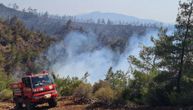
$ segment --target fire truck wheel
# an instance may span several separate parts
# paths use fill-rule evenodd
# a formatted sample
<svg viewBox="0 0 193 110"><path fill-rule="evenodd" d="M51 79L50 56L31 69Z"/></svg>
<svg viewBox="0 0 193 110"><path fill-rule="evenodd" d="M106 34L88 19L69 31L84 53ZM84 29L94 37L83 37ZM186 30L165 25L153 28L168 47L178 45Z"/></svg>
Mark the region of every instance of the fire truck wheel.
<svg viewBox="0 0 193 110"><path fill-rule="evenodd" d="M48 103L50 107L56 107L57 105L57 100L54 98L53 98L49 100Z"/></svg>
<svg viewBox="0 0 193 110"><path fill-rule="evenodd" d="M15 109L18 110L20 110L22 107L22 103L16 103Z"/></svg>
<svg viewBox="0 0 193 110"><path fill-rule="evenodd" d="M29 110L34 110L35 109L35 105L32 103L28 101L26 103L26 109Z"/></svg>

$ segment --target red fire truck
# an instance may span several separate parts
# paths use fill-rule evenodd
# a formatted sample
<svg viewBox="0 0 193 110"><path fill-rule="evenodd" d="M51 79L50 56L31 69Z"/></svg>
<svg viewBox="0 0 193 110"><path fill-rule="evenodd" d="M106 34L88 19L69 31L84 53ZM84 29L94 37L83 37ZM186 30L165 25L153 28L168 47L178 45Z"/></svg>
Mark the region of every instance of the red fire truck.
<svg viewBox="0 0 193 110"><path fill-rule="evenodd" d="M22 77L21 81L14 83L11 84L11 87L13 91L13 99L16 105L16 109L20 109L24 107L28 110L34 110L34 109L37 104L48 103L50 107L54 107L57 105L57 101L56 99L58 95L57 91L56 90L56 83L55 85L52 79L48 73L49 72L43 71L37 74L26 74L26 76Z"/></svg>

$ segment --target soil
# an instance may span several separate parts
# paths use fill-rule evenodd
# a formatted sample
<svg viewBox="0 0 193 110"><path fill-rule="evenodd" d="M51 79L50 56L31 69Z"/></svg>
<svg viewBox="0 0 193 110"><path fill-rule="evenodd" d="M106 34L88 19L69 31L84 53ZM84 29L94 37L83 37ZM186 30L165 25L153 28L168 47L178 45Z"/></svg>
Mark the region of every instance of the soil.
<svg viewBox="0 0 193 110"><path fill-rule="evenodd" d="M61 98L58 102L58 103L57 107L51 108L49 108L48 104L46 104L38 105L36 108L36 110L85 110L88 105L84 104L79 104L81 105L75 104L74 104L72 100L68 99L62 99L61 101ZM0 104L0 110L15 110L15 104L11 101L1 101ZM24 108L23 110L25 110Z"/></svg>
<svg viewBox="0 0 193 110"><path fill-rule="evenodd" d="M100 107L90 108L90 105L88 104L75 104L72 99L68 98L61 98L58 100L58 104L57 107L51 108L49 108L48 104L46 104L38 105L35 110L193 110L193 106L191 107L183 107L185 108L177 107L141 107L141 106L129 108L119 108L113 109L105 108L107 109ZM0 101L0 110L15 110L15 104L11 101ZM24 108L23 110L25 110Z"/></svg>

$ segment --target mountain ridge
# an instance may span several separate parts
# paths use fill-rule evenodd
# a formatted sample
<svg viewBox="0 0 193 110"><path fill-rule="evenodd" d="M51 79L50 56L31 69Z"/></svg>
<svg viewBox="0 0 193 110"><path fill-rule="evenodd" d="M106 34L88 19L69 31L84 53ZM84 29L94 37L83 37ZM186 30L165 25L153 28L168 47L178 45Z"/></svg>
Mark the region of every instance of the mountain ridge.
<svg viewBox="0 0 193 110"><path fill-rule="evenodd" d="M145 24L167 24L169 23L165 23L160 21L150 19L146 19L133 16L126 15L124 14L117 13L107 12L103 12L95 11L93 12L87 13L75 15L76 18L86 20L93 19L96 23L98 19L104 19L105 23L106 22L109 20L116 23L116 24L120 22L124 22L128 24L134 23Z"/></svg>
<svg viewBox="0 0 193 110"><path fill-rule="evenodd" d="M94 11L92 12L86 13L74 15L72 16L68 15L64 16L54 15L50 15L54 18L55 17L67 17L69 19L74 18L79 21L84 22L82 21L87 22L92 19L92 23L94 21L95 23L99 22L96 20L100 20L104 19L105 23L109 22L107 21L109 20L114 23L111 24L125 24L142 25L155 25L155 23L158 27L159 25L168 27L166 26L174 25L171 23L167 23L156 20L151 19L141 18L133 16L131 16L119 13L107 12ZM10 14L23 16L23 14L29 14L29 12L21 10L16 10L10 7L5 6L4 4L0 3L0 9L4 11L2 11L1 10L0 15L4 14L4 17L10 17ZM39 14L41 13L36 12ZM8 13L5 13L6 12Z"/></svg>

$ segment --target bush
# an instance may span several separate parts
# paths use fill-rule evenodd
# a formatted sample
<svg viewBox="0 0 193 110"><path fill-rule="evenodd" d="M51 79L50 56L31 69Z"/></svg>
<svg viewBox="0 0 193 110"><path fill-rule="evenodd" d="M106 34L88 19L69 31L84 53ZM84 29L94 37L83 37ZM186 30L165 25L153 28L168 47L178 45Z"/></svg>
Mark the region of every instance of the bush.
<svg viewBox="0 0 193 110"><path fill-rule="evenodd" d="M138 104L144 104L146 102L145 99L146 94L147 96L149 85L152 80L151 81L152 76L149 72L149 74L146 74L142 72L138 71L134 71L133 74L134 79L133 77L133 79L129 79L129 83L127 87L122 91L122 98L126 101L130 100L131 101Z"/></svg>
<svg viewBox="0 0 193 110"><path fill-rule="evenodd" d="M13 81L13 80L12 76L9 76L5 75L5 73L1 71L1 67L0 69L0 100L8 100L12 98L13 94L11 88L10 90L10 85Z"/></svg>
<svg viewBox="0 0 193 110"><path fill-rule="evenodd" d="M172 106L177 106L175 105L182 106L191 106L193 103L193 92L181 92L183 93L172 92L172 93L168 95L169 100Z"/></svg>
<svg viewBox="0 0 193 110"><path fill-rule="evenodd" d="M69 77L63 78L59 78L59 76L55 79L55 84L56 82L57 86L58 91L61 96L68 96L73 95L73 93L76 87L77 88L82 82L82 81L75 77L71 78Z"/></svg>
<svg viewBox="0 0 193 110"><path fill-rule="evenodd" d="M175 105L180 106L192 106L193 102L193 89L192 84L193 86L193 82L192 78L191 78L184 76L183 78L182 76L181 85L182 85L181 90L180 92L174 91L173 91L168 94L168 98L170 102L170 104L173 106L177 106Z"/></svg>
<svg viewBox="0 0 193 110"><path fill-rule="evenodd" d="M75 102L78 103L89 103L92 95L92 86L90 84L82 83L74 90L73 96L75 97Z"/></svg>
<svg viewBox="0 0 193 110"><path fill-rule="evenodd" d="M98 90L103 87L110 87L110 85L107 81L101 80L100 81L95 83L93 86L93 93L94 93Z"/></svg>
<svg viewBox="0 0 193 110"><path fill-rule="evenodd" d="M175 88L176 82L177 81L172 78L171 74L166 73L162 72L162 73L156 76L150 84L149 82L148 92L145 98L146 98L146 104L156 106L170 106L171 104L169 97L170 94L176 91Z"/></svg>
<svg viewBox="0 0 193 110"><path fill-rule="evenodd" d="M109 87L103 87L101 88L94 93L94 95L97 99L99 103L100 102L104 104L108 105L112 104L115 98L115 94L113 90Z"/></svg>
<svg viewBox="0 0 193 110"><path fill-rule="evenodd" d="M74 91L73 96L77 97L81 97L90 98L91 96L92 90L92 86L89 84L81 83Z"/></svg>
<svg viewBox="0 0 193 110"><path fill-rule="evenodd" d="M11 99L13 95L12 90L8 89L5 89L1 91L0 94L0 99L3 100L7 100Z"/></svg>
<svg viewBox="0 0 193 110"><path fill-rule="evenodd" d="M166 91L164 87L153 87L155 88L150 88L149 93L148 93L146 98L147 102L148 105L157 106L166 106L170 105L169 99L167 95L168 95L168 91Z"/></svg>
<svg viewBox="0 0 193 110"><path fill-rule="evenodd" d="M12 76L10 76L4 75L6 74L0 71L0 91L4 90L5 89L9 88L10 83L14 82L13 81L13 80Z"/></svg>

